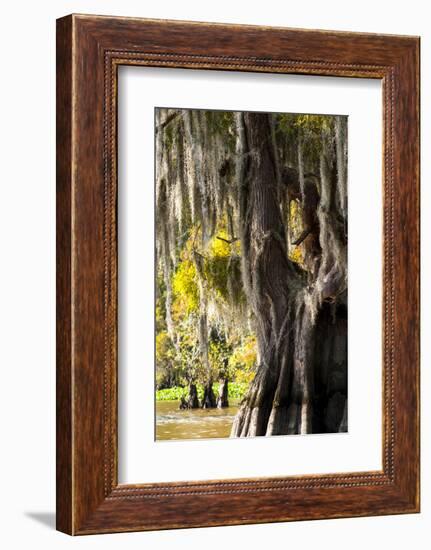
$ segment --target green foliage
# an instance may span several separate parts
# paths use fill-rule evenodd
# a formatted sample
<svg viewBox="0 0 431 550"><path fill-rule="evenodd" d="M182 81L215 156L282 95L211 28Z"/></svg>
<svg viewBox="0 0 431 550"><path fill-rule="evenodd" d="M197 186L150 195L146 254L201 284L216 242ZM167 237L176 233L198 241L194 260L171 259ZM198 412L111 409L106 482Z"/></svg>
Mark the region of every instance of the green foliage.
<svg viewBox="0 0 431 550"><path fill-rule="evenodd" d="M235 144L234 119L234 113L226 111L213 111L207 110L205 114L208 129L213 136L217 135L222 136L226 147L231 150L234 150Z"/></svg>
<svg viewBox="0 0 431 550"><path fill-rule="evenodd" d="M188 387L175 386L170 388L158 390L156 392L156 401L179 401L182 397L187 398L188 394ZM248 387L248 383L230 382L228 384L228 398L241 400L247 391ZM199 383L197 386L198 397L201 401L203 397L203 386ZM219 384L215 382L213 389L216 395L218 394Z"/></svg>
<svg viewBox="0 0 431 550"><path fill-rule="evenodd" d="M333 133L334 117L329 115L319 115L293 114L287 113L276 116L276 134L282 138L286 138L291 143L297 144L301 138L303 142L303 157L307 159L307 165L318 165L322 144L322 134Z"/></svg>
<svg viewBox="0 0 431 550"><path fill-rule="evenodd" d="M178 373L175 367L176 351L174 346L167 332L163 330L156 334L156 339L155 343L156 351L156 363L157 367L156 372L156 387L168 387L178 382Z"/></svg>
<svg viewBox="0 0 431 550"><path fill-rule="evenodd" d="M276 129L277 134L283 134L289 138L296 139L298 135L298 126L297 122L298 116L290 113L284 113L286 114L281 114L275 117Z"/></svg>
<svg viewBox="0 0 431 550"><path fill-rule="evenodd" d="M229 358L229 370L231 377L239 383L246 385L250 384L254 377L256 368L257 352L257 344L255 335L249 334L234 348L232 353Z"/></svg>
<svg viewBox="0 0 431 550"><path fill-rule="evenodd" d="M228 376L228 364L229 358L232 352L232 346L226 341L226 336L220 327L213 326L210 332L209 347L209 359L212 370L216 375L225 377Z"/></svg>
<svg viewBox="0 0 431 550"><path fill-rule="evenodd" d="M240 262L240 244L238 240L231 243L228 233L224 229L220 229L211 240L207 248L205 255L204 271L207 283L209 288L217 298L227 303L233 298L238 305L244 298L241 285L237 288L235 293L229 293L229 281L241 281Z"/></svg>
<svg viewBox="0 0 431 550"><path fill-rule="evenodd" d="M244 397L247 392L249 385L248 383L240 382L230 382L228 385L228 397L232 399L236 399L240 400ZM214 385L218 393L218 384Z"/></svg>
<svg viewBox="0 0 431 550"><path fill-rule="evenodd" d="M166 401L181 400L181 396L182 397L186 398L188 394L188 387L175 386L170 388L162 389L156 391L156 401Z"/></svg>
<svg viewBox="0 0 431 550"><path fill-rule="evenodd" d="M276 126L278 131L286 134L293 138L296 138L301 130L308 135L313 134L320 136L322 132L331 130L333 126L333 117L326 115L313 115L284 113L276 116Z"/></svg>
<svg viewBox="0 0 431 550"><path fill-rule="evenodd" d="M160 361L173 358L175 350L171 342L171 339L166 331L160 331L156 336L156 360Z"/></svg>
<svg viewBox="0 0 431 550"><path fill-rule="evenodd" d="M185 384L196 381L202 374L203 367L201 361L197 330L198 324L198 318L196 314L192 314L183 318L177 322L176 329L178 340L178 349L176 359L176 367L180 380Z"/></svg>
<svg viewBox="0 0 431 550"><path fill-rule="evenodd" d="M294 115L296 118L295 124L298 128L302 128L308 131L320 135L322 131L327 131L331 129L333 124L333 116L317 115L304 115Z"/></svg>
<svg viewBox="0 0 431 550"><path fill-rule="evenodd" d="M208 374L204 370L200 351L198 333L200 304L197 269L194 259L194 252L199 243L202 247L199 227L191 227L179 251L179 261L172 277L172 288L173 296L171 312L175 327L176 347L170 340L164 319L166 290L161 277L158 281L158 297L156 305L156 364L157 368L156 385L161 390L174 384L168 382L174 380L181 385L187 386L191 382L204 382ZM232 241L222 222L204 248L198 251L202 260L206 291L211 302L219 307L231 308L233 304L238 305L245 301L240 270L240 244L238 240ZM256 341L245 338L240 326L231 332L228 339L225 327L220 321L210 315L208 319L208 346L209 362L213 377L226 376L231 380L247 384L252 378L250 361L255 361L255 353L250 352ZM230 361L233 353L235 360Z"/></svg>

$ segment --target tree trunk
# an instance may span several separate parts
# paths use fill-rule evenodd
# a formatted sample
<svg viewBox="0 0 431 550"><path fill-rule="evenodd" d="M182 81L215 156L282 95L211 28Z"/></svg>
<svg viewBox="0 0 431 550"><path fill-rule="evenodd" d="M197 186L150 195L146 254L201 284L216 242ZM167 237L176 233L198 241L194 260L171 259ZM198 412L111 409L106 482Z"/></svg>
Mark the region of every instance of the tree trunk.
<svg viewBox="0 0 431 550"><path fill-rule="evenodd" d="M217 400L217 408L224 408L229 406L228 397L228 382L227 378L223 378L219 380L219 388Z"/></svg>
<svg viewBox="0 0 431 550"><path fill-rule="evenodd" d="M239 186L241 190L240 207L242 257L242 269L246 293L256 321L259 366L255 378L235 420L232 430L232 436L249 436L266 435L271 416L271 430L276 429L279 420L271 414L277 389L277 401L284 402L292 367L290 357L291 339L289 321L292 311L292 290L299 282L294 268L287 256L285 230L279 204L279 185L277 174L276 157L272 147L271 123L269 115L258 113L237 113L238 142L237 151L241 158L238 168ZM279 385L280 380L285 383Z"/></svg>
<svg viewBox="0 0 431 550"><path fill-rule="evenodd" d="M345 189L336 178L345 177L345 171L336 171L334 145L325 140L321 158L320 201L317 206L316 224L320 247L315 247L320 254L313 259L315 265L311 274L301 273L288 258L286 246L286 232L280 206L280 183L271 134L270 115L259 113L237 113L237 177L240 190L240 210L242 257L242 272L248 301L254 313L258 348L258 365L255 377L235 419L230 435L238 437L345 430L347 421L345 411L347 391L346 376L331 389L331 380L340 372L346 372L346 354L338 353L339 365L330 355L327 348L325 376L321 375L322 363L318 350L322 343L318 338L325 332L325 347L341 348L346 341L347 318L343 321L346 310L346 267L347 263L345 235L336 221L343 218L337 210L345 206L345 201L334 200L337 191ZM305 203L307 194L301 166L301 200ZM331 307L331 316L326 310Z"/></svg>
<svg viewBox="0 0 431 550"><path fill-rule="evenodd" d="M196 267L199 292L200 301L199 320L199 339L200 355L203 368L206 377L206 381L204 387L204 394L202 402L202 408L216 408L216 399L213 390L213 382L211 368L208 351L208 331L207 308L207 299L204 274L203 273L203 257L196 251L194 251L194 262Z"/></svg>
<svg viewBox="0 0 431 550"><path fill-rule="evenodd" d="M181 398L180 407L178 408L183 409L194 409L199 408L199 403L196 384L192 383L190 383L189 388L189 393L187 399L183 398Z"/></svg>
<svg viewBox="0 0 431 550"><path fill-rule="evenodd" d="M205 409L210 408L215 408L217 404L215 396L213 389L213 382L211 378L207 381L207 382L204 387L204 393L202 401L201 407Z"/></svg>

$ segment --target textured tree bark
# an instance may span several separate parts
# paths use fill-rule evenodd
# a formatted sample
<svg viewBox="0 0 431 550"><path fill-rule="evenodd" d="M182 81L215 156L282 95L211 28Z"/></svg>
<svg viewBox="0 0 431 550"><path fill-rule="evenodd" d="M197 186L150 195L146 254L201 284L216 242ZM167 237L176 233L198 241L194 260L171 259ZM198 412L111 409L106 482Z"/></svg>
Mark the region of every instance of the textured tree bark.
<svg viewBox="0 0 431 550"><path fill-rule="evenodd" d="M217 399L217 408L224 408L229 406L228 395L228 382L227 378L223 378L219 380L219 389Z"/></svg>
<svg viewBox="0 0 431 550"><path fill-rule="evenodd" d="M255 315L259 365L254 381L232 427L232 435L239 436L266 435L279 380L286 381L279 388L277 399L282 398L281 391L288 387L291 368L289 351L291 343L289 320L292 306L292 290L300 283L293 264L288 260L284 227L279 204L279 185L277 174L276 158L272 147L271 122L268 115L259 113L237 113L239 143L237 148L239 153L238 184L241 190L240 207L241 238L244 285L248 300ZM279 422L273 417L271 423L274 429Z"/></svg>
<svg viewBox="0 0 431 550"><path fill-rule="evenodd" d="M187 399L183 398L181 398L180 405L179 409L194 409L199 408L199 403L197 389L196 384L192 383L190 383L189 388L189 393Z"/></svg>
<svg viewBox="0 0 431 550"><path fill-rule="evenodd" d="M204 387L204 393L201 405L201 407L205 409L210 408L214 408L218 405L217 404L216 398L213 389L213 382L212 378L209 378Z"/></svg>
<svg viewBox="0 0 431 550"><path fill-rule="evenodd" d="M255 317L258 348L258 365L256 375L235 419L231 436L256 436L345 430L347 425L346 410L347 391L345 349L347 322L346 308L347 292L346 270L347 260L344 228L345 189L339 180L345 177L345 171L337 169L335 159L341 156L339 144L335 155L335 145L326 139L322 150L319 182L305 178L303 166L299 172L299 192L302 203L305 223L310 225L308 252L309 269L307 277L289 260L286 245L286 233L280 203L280 187L283 183L272 141L270 115L259 113L238 113L236 117L237 127L237 175L240 192L240 213L242 256L242 271L247 297Z"/></svg>

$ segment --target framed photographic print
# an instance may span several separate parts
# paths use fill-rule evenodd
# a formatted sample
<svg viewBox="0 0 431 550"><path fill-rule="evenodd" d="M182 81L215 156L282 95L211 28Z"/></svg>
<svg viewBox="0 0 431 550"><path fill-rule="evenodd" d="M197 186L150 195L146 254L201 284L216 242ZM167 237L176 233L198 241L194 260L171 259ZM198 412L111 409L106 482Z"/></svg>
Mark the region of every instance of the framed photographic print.
<svg viewBox="0 0 431 550"><path fill-rule="evenodd" d="M82 534L419 512L419 39L415 37L76 15L57 21L57 529L70 534Z"/></svg>

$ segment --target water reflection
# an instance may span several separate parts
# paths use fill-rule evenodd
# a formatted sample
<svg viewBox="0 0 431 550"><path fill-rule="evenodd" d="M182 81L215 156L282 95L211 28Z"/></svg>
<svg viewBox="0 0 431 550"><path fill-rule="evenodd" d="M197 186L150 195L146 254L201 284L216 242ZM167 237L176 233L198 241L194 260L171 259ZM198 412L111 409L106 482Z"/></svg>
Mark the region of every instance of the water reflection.
<svg viewBox="0 0 431 550"><path fill-rule="evenodd" d="M156 440L162 440L194 439L213 438L224 438L229 437L232 424L238 408L238 402L231 399L229 408L217 409L205 409L179 410L179 401L160 401L156 402Z"/></svg>

